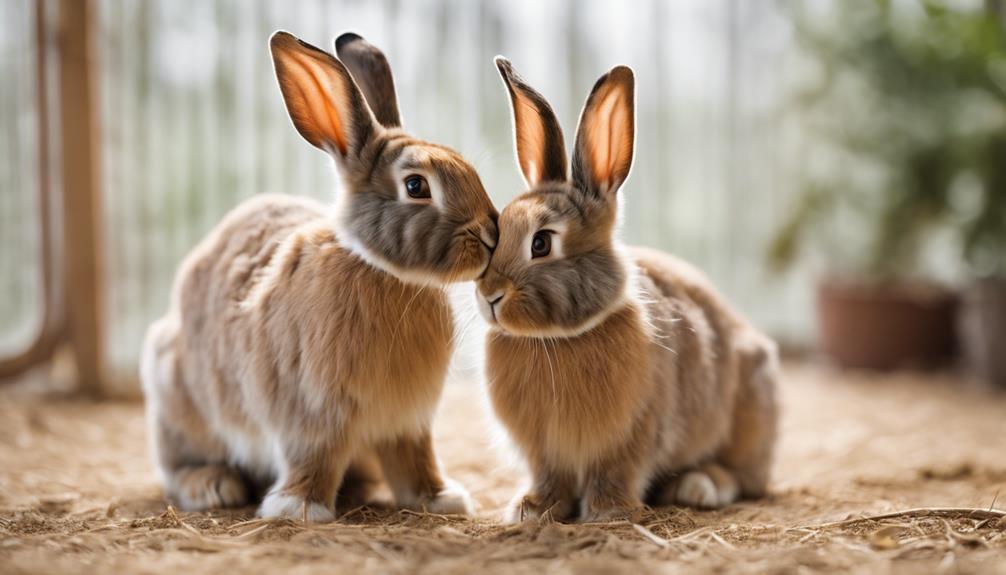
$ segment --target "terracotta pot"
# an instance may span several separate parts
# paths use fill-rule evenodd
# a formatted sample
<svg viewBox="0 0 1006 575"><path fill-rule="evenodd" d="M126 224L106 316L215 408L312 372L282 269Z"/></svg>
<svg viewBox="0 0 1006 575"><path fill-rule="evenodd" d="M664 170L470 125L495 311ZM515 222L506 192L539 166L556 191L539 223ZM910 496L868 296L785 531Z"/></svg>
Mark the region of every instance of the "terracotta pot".
<svg viewBox="0 0 1006 575"><path fill-rule="evenodd" d="M976 281L965 291L960 316L960 332L966 360L972 371L981 378L999 387L1006 388L1006 277Z"/></svg>
<svg viewBox="0 0 1006 575"><path fill-rule="evenodd" d="M954 292L934 285L906 283L862 283L827 280L819 283L817 297L820 349L841 366L886 370L902 367L935 367L946 363L953 358L957 346L955 329L958 298Z"/></svg>

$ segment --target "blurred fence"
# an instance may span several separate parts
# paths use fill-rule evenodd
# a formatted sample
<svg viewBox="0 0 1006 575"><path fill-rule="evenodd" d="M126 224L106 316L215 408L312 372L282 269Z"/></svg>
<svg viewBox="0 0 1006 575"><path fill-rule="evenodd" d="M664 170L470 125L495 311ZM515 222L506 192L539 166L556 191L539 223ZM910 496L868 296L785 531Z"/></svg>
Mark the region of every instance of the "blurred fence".
<svg viewBox="0 0 1006 575"><path fill-rule="evenodd" d="M42 270L39 228L39 129L37 103L37 68L34 8L30 1L0 1L0 357L16 352L28 345L33 336L40 328L43 301L41 283Z"/></svg>
<svg viewBox="0 0 1006 575"><path fill-rule="evenodd" d="M172 277L181 258L229 208L257 192L282 192L331 199L336 181L329 161L300 139L289 123L276 86L267 47L268 35L281 27L326 48L341 31L354 29L385 50L394 69L405 126L416 135L456 147L477 166L494 201L501 206L521 188L513 156L508 103L491 59L502 53L552 102L571 143L579 108L595 79L614 64L626 63L637 71L637 157L625 192L624 234L629 241L670 250L700 265L748 315L775 335L797 341L810 333L807 272L799 270L780 280L765 272L764 246L796 188L802 146L796 122L784 105L792 71L789 27L772 0L644 0L632 3L573 0L476 2L464 0L301 0L283 3L265 0L100 0L101 169L104 188L108 345L111 367L132 374L146 325L166 309ZM24 339L39 316L37 245L34 221L33 74L30 0L0 0L0 127L0 240L0 345L13 346Z"/></svg>

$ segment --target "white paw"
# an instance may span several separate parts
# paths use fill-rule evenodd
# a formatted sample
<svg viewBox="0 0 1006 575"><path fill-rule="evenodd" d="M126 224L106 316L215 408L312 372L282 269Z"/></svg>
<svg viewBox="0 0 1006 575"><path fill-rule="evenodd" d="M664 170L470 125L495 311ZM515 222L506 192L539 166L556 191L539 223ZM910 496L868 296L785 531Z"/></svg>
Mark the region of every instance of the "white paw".
<svg viewBox="0 0 1006 575"><path fill-rule="evenodd" d="M441 491L430 501L425 504L425 508L432 513L447 515L474 515L475 505L468 491L459 483L449 478L445 480L446 487Z"/></svg>
<svg viewBox="0 0 1006 575"><path fill-rule="evenodd" d="M325 523L334 521L335 515L328 507L316 502L306 502L303 498L284 494L270 493L264 499L257 513L260 518L280 518L300 521L304 520L315 523Z"/></svg>
<svg viewBox="0 0 1006 575"><path fill-rule="evenodd" d="M246 487L243 481L232 473L214 468L208 467L196 470L188 475L181 481L176 480L169 486L180 509L184 511L201 511L218 508L238 507L245 504L248 500L248 495Z"/></svg>
<svg viewBox="0 0 1006 575"><path fill-rule="evenodd" d="M221 507L233 507L242 505L247 502L248 498L247 489L244 483L240 478L231 476L223 476L218 481L214 490Z"/></svg>
<svg viewBox="0 0 1006 575"><path fill-rule="evenodd" d="M445 486L443 490L433 498L403 503L399 503L401 507L443 515L475 515L475 503L464 487L450 478L445 478L444 482Z"/></svg>
<svg viewBox="0 0 1006 575"><path fill-rule="evenodd" d="M677 492L677 501L682 504L698 508L711 509L722 507L715 483L707 474L699 471L690 471L681 480Z"/></svg>
<svg viewBox="0 0 1006 575"><path fill-rule="evenodd" d="M719 504L720 507L724 507L737 501L740 496L740 490L739 485L736 481L732 481L727 485L721 485L717 488Z"/></svg>
<svg viewBox="0 0 1006 575"><path fill-rule="evenodd" d="M524 492L519 492L517 496L507 505L503 518L503 522L507 524L517 524L530 519L537 519L537 515L524 503L525 497Z"/></svg>

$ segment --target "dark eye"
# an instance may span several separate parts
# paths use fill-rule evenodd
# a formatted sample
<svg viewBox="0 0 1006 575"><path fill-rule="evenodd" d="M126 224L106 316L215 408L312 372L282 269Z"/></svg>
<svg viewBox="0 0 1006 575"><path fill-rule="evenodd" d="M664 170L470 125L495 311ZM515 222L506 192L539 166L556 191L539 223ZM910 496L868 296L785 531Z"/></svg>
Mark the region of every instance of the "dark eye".
<svg viewBox="0 0 1006 575"><path fill-rule="evenodd" d="M430 189L428 183L424 177L417 175L413 175L405 178L405 185L408 196L414 199L422 199L431 198Z"/></svg>
<svg viewBox="0 0 1006 575"><path fill-rule="evenodd" d="M539 231L534 234L531 245L532 259L548 256L550 254L552 241L551 240L551 232L547 231Z"/></svg>

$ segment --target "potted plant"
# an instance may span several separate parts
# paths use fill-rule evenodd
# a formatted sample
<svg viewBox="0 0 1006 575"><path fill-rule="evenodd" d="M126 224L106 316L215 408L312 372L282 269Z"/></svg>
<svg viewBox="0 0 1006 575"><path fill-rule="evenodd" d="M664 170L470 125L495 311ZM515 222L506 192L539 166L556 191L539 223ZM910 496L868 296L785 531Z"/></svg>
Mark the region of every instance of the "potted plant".
<svg viewBox="0 0 1006 575"><path fill-rule="evenodd" d="M769 255L776 268L785 268L815 244L826 257L827 270L817 290L821 348L842 365L890 369L907 364L937 364L950 358L954 349L956 294L947 286L967 276L968 265L1002 274L1004 269L984 262L1002 258L1006 211L1002 196L1006 189L1006 55L1003 29L997 2L982 9L955 8L935 1L901 3L878 0L865 3L831 2L828 13L808 13L805 3L786 3L800 42L820 72L818 83L797 93L798 110L824 153L807 158L803 194L774 238ZM1001 305L1002 281L984 280L966 292L968 340L992 337L1004 328L981 309ZM976 353L975 357L998 357L1003 354Z"/></svg>
<svg viewBox="0 0 1006 575"><path fill-rule="evenodd" d="M999 387L1006 388L1006 135L1001 135L988 143L977 168L982 177L981 195L976 198L975 205L961 218L964 252L974 278L964 292L960 329L968 364L977 375ZM1002 103L1006 107L1006 96Z"/></svg>

